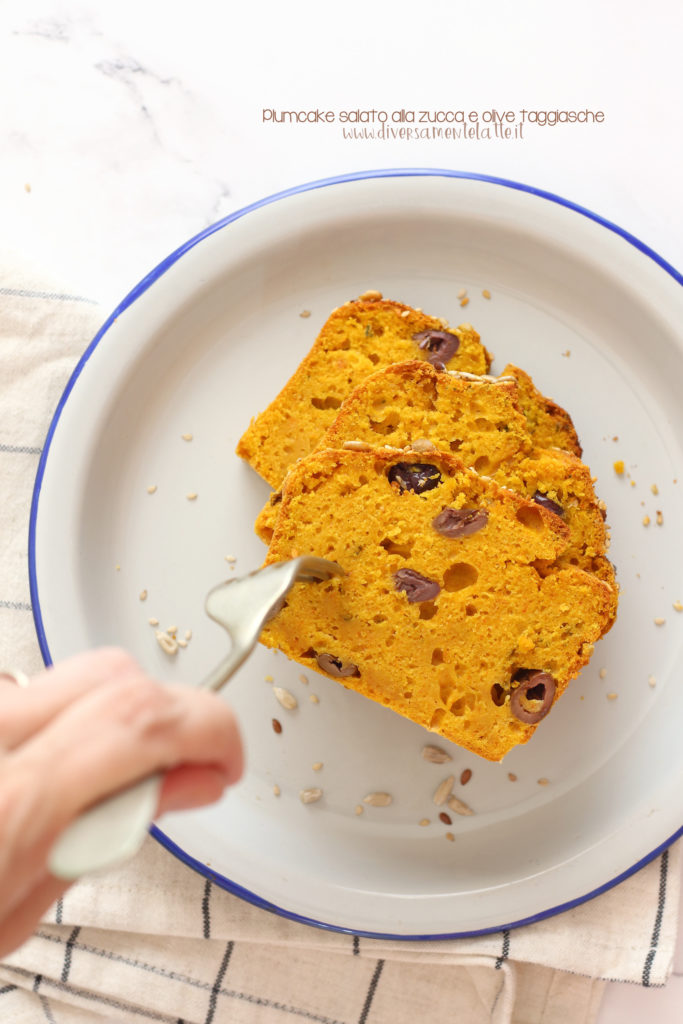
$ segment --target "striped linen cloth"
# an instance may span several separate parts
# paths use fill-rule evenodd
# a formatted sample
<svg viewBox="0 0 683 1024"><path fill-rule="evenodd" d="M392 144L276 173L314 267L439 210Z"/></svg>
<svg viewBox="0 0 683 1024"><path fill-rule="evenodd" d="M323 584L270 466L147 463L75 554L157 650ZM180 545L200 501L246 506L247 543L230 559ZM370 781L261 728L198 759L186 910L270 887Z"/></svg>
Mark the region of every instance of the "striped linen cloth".
<svg viewBox="0 0 683 1024"><path fill-rule="evenodd" d="M316 930L278 917L244 903L188 869L149 838L138 857L120 869L76 884L50 911L26 944L0 963L0 1020L13 1024L159 1021L168 1024L297 1024L412 1024L416 1021L461 1019L469 1024L585 1024L596 1019L606 979L661 987L672 969L681 867L678 843L627 881L588 903L534 925L472 939L421 943L372 940ZM86 297L51 287L7 255L0 258L0 664L33 672L42 667L32 622L27 572L27 523L33 480L49 420L75 362L103 319L98 306Z"/></svg>

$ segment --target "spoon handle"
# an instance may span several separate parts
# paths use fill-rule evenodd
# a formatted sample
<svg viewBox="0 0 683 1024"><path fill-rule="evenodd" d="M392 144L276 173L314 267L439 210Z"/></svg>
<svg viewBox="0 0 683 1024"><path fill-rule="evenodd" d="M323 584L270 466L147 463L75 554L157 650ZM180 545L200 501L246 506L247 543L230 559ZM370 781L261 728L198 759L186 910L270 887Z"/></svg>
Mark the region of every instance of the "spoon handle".
<svg viewBox="0 0 683 1024"><path fill-rule="evenodd" d="M56 841L49 854L48 868L54 876L71 882L87 873L115 866L133 856L141 846L156 812L162 778L158 774L148 778L92 807L72 822Z"/></svg>

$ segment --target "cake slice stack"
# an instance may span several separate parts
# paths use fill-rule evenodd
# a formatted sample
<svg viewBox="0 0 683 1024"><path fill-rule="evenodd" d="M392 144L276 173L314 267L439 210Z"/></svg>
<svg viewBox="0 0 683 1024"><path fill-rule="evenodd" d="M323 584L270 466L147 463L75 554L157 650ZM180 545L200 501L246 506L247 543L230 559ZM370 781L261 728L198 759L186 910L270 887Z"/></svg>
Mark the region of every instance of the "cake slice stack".
<svg viewBox="0 0 683 1024"><path fill-rule="evenodd" d="M452 330L447 324L397 303L367 297L334 310L312 349L275 401L251 423L237 450L276 490L257 519L256 530L269 546L267 563L309 552L339 561L348 575L316 588L297 587L263 635L263 641L484 757L498 760L513 746L527 741L615 619L618 593L613 568L606 556L609 541L603 504L598 501L570 415L538 391L527 373L510 364L499 378L487 376L492 359L469 324Z"/></svg>

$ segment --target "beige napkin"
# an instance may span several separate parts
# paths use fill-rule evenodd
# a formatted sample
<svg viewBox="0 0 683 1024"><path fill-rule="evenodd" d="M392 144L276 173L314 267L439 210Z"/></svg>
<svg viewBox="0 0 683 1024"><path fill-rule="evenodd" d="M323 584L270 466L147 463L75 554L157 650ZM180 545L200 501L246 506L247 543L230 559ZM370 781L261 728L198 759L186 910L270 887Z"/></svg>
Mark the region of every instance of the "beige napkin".
<svg viewBox="0 0 683 1024"><path fill-rule="evenodd" d="M297 924L248 905L182 865L150 838L136 859L120 869L79 883L51 910L30 941L0 964L0 1020L15 1023L44 1020L56 1024L114 1021L159 1021L171 1024L267 1024L297 1020L333 1024L397 1024L456 1019L472 1024L588 1024L595 1021L606 979L661 986L670 973L676 936L680 869L679 843L614 889L585 904L531 926L470 939L419 943L360 939ZM32 672L42 666L32 622L27 570L27 523L34 476L50 418L76 361L105 317L89 298L50 287L7 254L0 258L0 664Z"/></svg>

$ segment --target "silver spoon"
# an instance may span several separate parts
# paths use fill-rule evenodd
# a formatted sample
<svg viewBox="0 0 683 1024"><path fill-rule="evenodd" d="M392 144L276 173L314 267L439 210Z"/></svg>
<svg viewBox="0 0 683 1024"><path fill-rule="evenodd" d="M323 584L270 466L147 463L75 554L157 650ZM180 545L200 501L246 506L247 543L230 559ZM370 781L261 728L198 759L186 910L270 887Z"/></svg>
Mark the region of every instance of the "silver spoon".
<svg viewBox="0 0 683 1024"><path fill-rule="evenodd" d="M276 563L242 577L229 580L212 589L207 596L205 607L208 615L227 630L232 642L230 654L199 684L199 688L217 691L227 682L252 651L264 625L279 610L294 582L322 582L345 572L338 564L313 556L302 556L289 561ZM104 800L82 814L61 834L49 853L48 868L54 876L71 881L87 873L112 867L133 856L141 846L157 808L162 776L154 775L112 797Z"/></svg>

